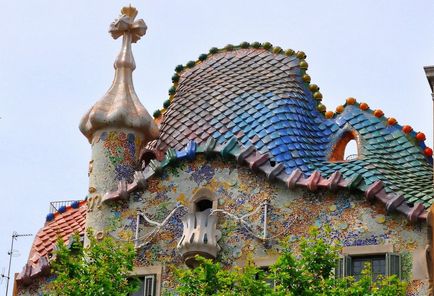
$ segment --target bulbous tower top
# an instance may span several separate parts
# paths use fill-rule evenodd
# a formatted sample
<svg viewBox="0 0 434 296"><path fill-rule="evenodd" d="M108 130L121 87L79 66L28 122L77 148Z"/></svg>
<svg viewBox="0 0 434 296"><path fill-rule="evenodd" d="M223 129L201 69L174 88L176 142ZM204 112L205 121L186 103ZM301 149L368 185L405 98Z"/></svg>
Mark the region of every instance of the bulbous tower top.
<svg viewBox="0 0 434 296"><path fill-rule="evenodd" d="M110 25L109 32L114 39L123 36L122 48L114 63L115 75L112 85L105 95L91 107L89 111L82 118L79 127L81 131L88 139L91 142L96 131L106 128L126 128L135 130L140 133L143 134L146 142L154 139L158 137L159 131L153 119L140 101L134 89L132 77L132 73L136 67L131 48L131 43L135 43L146 33L147 27L143 19L134 20L137 15L137 10L132 6L122 8L120 17Z"/></svg>

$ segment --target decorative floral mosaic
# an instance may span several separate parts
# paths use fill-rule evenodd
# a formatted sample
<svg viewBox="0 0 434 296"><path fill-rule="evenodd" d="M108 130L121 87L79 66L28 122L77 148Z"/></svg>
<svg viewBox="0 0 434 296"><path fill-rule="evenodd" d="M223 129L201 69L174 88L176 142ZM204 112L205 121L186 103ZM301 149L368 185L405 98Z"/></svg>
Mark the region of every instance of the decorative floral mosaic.
<svg viewBox="0 0 434 296"><path fill-rule="evenodd" d="M249 253L257 257L264 257L278 255L280 251L279 240L288 240L293 243L296 251L299 238L307 235L309 226L329 226L331 230L331 242L339 242L344 246L360 246L384 244L393 244L394 250L402 255L404 278L411 280L412 251L426 247L426 225L410 225L404 216L397 214L387 214L381 204L368 204L362 195L346 191L334 192L319 191L314 193L299 189L291 191L284 187L267 181L263 176L257 175L244 167L239 167L233 162L225 162L220 159L208 160L200 156L196 161L179 163L176 167L170 167L161 174L148 180L146 191L132 194L129 202L119 203L112 208L109 224L113 235L120 239L129 240L135 237L137 210L141 211L154 221L162 222L176 206L183 205L187 207L176 211L163 229L147 240L150 242L139 250L136 265L163 265L163 290L170 290L173 286L173 267L182 265L183 261L176 248L183 231L181 219L191 205L191 198L198 189L205 187L214 192L218 199L218 208L239 217L253 211L266 200L270 201L267 227L268 237L275 237L265 242L256 238L242 226L226 215L219 213L217 229L221 232L222 236L218 243L221 247L217 260L228 266L243 263ZM252 232L262 237L263 211L261 210L248 218ZM409 287L409 295L424 295L428 284L424 281L411 281ZM145 237L155 228L141 219L138 237Z"/></svg>
<svg viewBox="0 0 434 296"><path fill-rule="evenodd" d="M104 152L105 156L109 159L110 163L114 166L117 180L125 179L130 181L134 173L134 169L136 165L136 161L138 152L136 147L140 147L140 140L134 134L130 133L111 131L107 132L102 132L98 142L103 141Z"/></svg>

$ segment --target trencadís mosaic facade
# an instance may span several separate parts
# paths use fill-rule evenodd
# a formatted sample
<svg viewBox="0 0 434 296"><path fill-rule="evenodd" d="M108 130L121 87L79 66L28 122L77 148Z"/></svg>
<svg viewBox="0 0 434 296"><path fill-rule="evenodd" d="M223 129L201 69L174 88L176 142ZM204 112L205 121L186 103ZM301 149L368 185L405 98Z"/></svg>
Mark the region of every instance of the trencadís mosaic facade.
<svg viewBox="0 0 434 296"><path fill-rule="evenodd" d="M307 234L309 227L330 228L331 234L330 243L340 242L345 266L352 266L353 259L374 256L384 261L386 273L398 275L409 282L408 295L427 295L430 288L432 237L430 207L433 201L432 168L432 149L425 145L425 135L397 122L395 118L386 116L382 110L370 108L367 103L350 98L334 112L326 110L318 85L311 83L305 52L282 49L267 42L241 43L211 50L194 61L176 67L168 98L152 118L140 102L134 90L131 74L136 67L130 46L146 33L147 28L143 20L136 20L137 10L126 6L119 18L110 25L110 32L113 38L123 37L122 49L115 62L115 78L110 89L83 117L79 127L92 146L92 157L89 163L89 186L86 200L76 202L47 215L45 226L37 233L27 264L16 279L17 295L38 295L53 276L49 274L49 261L58 232L66 240L74 230L84 234L86 227L92 227L99 238L109 235L121 240L134 242L137 250L136 273L152 279L155 295L170 292L174 285L173 274L174 266L194 267L196 254L215 259L227 266L242 265L250 254L259 266L271 265L280 252L279 241L288 241L297 251L299 239ZM345 150L350 140L357 143L357 154L345 160ZM351 276L351 267L342 272Z"/></svg>

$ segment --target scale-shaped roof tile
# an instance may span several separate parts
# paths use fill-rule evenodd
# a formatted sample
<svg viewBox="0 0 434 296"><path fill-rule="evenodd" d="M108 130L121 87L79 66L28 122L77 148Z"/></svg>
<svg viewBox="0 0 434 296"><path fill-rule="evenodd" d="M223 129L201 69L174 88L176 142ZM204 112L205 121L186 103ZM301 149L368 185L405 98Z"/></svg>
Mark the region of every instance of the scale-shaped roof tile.
<svg viewBox="0 0 434 296"><path fill-rule="evenodd" d="M229 46L222 50L212 48L209 55L201 55L197 62L191 61L185 66L178 66L172 79L174 84L169 91L170 99L164 103L165 109L153 113L160 125L160 137L147 146L161 157L169 147L181 151L191 140L202 146L210 136L220 145L235 136L242 147L252 145L260 152L269 154L272 161L283 164L288 174L298 169L307 177L317 170L327 177L339 170L346 179L360 174L368 185L381 180L387 192L401 192L409 204L422 203L426 208L433 202L432 169L432 150L424 145L424 134L412 132L410 127L397 124L395 119L384 117L382 110L371 110L366 103L359 103L353 98L348 99L346 104L337 108L336 113L326 111L319 88L314 84L310 84L310 77L306 73L307 65L304 52L285 51L266 43L262 45L243 43L239 47ZM358 158L353 160L336 162L330 160L331 151L344 133L350 131L357 133L360 148Z"/></svg>

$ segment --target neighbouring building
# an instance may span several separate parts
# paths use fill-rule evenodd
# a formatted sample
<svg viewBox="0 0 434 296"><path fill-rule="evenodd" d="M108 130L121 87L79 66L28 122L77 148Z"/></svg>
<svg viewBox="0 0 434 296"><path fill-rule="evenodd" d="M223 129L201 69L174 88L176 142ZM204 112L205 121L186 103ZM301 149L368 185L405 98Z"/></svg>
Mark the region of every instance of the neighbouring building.
<svg viewBox="0 0 434 296"><path fill-rule="evenodd" d="M135 274L143 279L142 290L135 295L160 295L174 287L173 269L179 265L195 266L194 255L199 254L219 261L226 265L242 265L250 253L257 265L265 267L273 263L280 251L277 240L286 236L297 247L298 238L307 235L309 226L330 227L332 239L343 243L342 259L338 272L343 275L358 275L364 262L373 262L372 274L396 274L409 282L408 295L427 295L429 287L431 233L429 208L433 201L432 150L424 145L425 135L384 115L382 111L350 97L334 112L326 111L318 85L311 84L305 53L258 42L215 48L184 65L177 66L164 108L151 117L139 100L133 88L132 73L136 67L130 46L146 33L146 26L142 19L136 20L137 10L131 7L124 7L121 15L109 28L114 39L123 37L122 49L115 62L115 76L111 89L81 118L80 129L91 145L92 155L89 166L90 183L86 200L66 203L47 215L45 225L36 235L26 266L15 278L15 295L39 295L44 285L50 281L49 266L54 244L59 235L67 240L75 230L83 234L87 227L92 227L98 239L110 235L122 241L134 241L137 251ZM357 153L346 156L349 143L355 143Z"/></svg>

